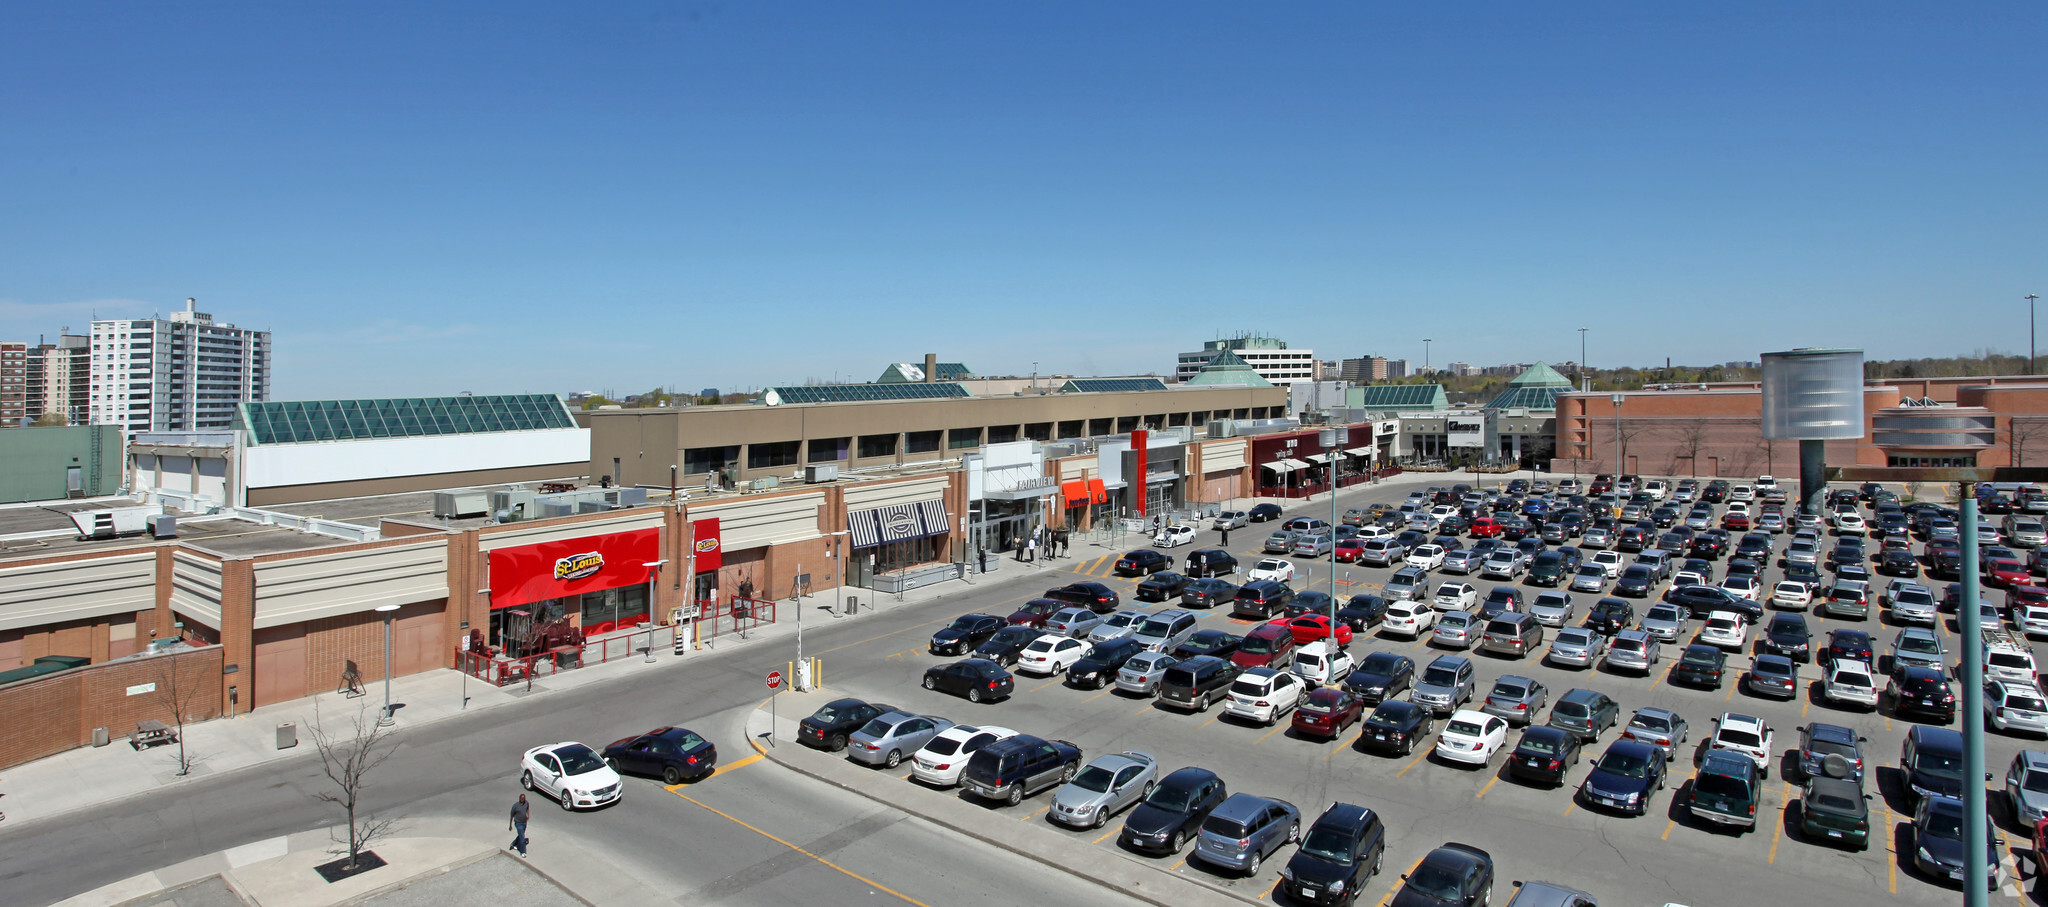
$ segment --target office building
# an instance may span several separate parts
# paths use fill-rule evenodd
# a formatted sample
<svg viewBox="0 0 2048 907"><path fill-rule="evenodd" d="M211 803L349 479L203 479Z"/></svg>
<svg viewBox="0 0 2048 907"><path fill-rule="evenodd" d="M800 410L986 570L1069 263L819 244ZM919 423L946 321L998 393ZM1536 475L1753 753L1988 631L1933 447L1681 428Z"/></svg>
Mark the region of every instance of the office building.
<svg viewBox="0 0 2048 907"><path fill-rule="evenodd" d="M1252 368L1258 376L1275 385L1287 385L1314 380L1317 362L1311 349L1289 348L1286 342L1275 338L1249 334L1204 343L1202 350L1178 354L1176 378L1182 382L1191 379L1215 358L1226 352L1232 353Z"/></svg>
<svg viewBox="0 0 2048 907"><path fill-rule="evenodd" d="M93 424L121 425L127 432L220 430L234 427L237 404L268 399L272 373L270 333L216 323L210 314L195 312L193 299L187 299L187 308L164 319L94 320L90 334L90 419Z"/></svg>
<svg viewBox="0 0 2048 907"><path fill-rule="evenodd" d="M27 413L27 365L28 345L24 342L0 342L0 427L18 427L23 424Z"/></svg>
<svg viewBox="0 0 2048 907"><path fill-rule="evenodd" d="M62 334L56 343L42 342L27 350L26 417L30 422L51 421L65 425L87 425L89 411L90 355L88 336Z"/></svg>

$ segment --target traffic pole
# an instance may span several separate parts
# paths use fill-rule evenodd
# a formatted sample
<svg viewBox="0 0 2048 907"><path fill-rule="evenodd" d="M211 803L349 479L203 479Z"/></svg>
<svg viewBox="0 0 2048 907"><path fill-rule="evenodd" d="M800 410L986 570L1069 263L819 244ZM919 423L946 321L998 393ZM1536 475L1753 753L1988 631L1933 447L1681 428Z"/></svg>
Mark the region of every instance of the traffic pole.
<svg viewBox="0 0 2048 907"><path fill-rule="evenodd" d="M1967 907L1987 907L1989 882L1986 859L1989 848L1984 759L1982 652L1983 648L1979 607L1980 588L1978 510L1975 482L1959 482L1962 555L1962 592L1957 607L1960 632L1962 695L1957 705L1962 713L1964 733L1964 761L1961 795L1965 809L1964 895Z"/></svg>

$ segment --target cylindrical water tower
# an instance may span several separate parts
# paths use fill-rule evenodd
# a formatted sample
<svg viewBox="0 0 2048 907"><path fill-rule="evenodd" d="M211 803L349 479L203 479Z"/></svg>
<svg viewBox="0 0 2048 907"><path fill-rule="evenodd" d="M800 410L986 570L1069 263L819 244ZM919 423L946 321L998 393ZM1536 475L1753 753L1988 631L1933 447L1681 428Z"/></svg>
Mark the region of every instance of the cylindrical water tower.
<svg viewBox="0 0 2048 907"><path fill-rule="evenodd" d="M1800 509L1806 513L1819 515L1825 488L1825 442L1832 440L1858 440L1865 434L1863 402L1863 354L1861 350L1811 348L1762 354L1762 435L1769 440L1799 440L1800 458Z"/></svg>

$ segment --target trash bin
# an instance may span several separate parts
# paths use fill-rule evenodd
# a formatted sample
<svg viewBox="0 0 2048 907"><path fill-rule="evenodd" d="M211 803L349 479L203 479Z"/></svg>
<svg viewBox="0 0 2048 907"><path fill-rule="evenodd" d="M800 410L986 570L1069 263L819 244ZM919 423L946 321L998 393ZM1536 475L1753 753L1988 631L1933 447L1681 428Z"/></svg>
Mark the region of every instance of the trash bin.
<svg viewBox="0 0 2048 907"><path fill-rule="evenodd" d="M108 729L104 727L99 727L94 729L92 737L92 745L95 747L103 747L109 745L110 737Z"/></svg>
<svg viewBox="0 0 2048 907"><path fill-rule="evenodd" d="M276 748L281 750L295 747L298 741L295 723L287 722L278 725L276 731Z"/></svg>
<svg viewBox="0 0 2048 907"><path fill-rule="evenodd" d="M850 615L857 613L858 607L858 601L856 596L847 596L844 607L843 613Z"/></svg>

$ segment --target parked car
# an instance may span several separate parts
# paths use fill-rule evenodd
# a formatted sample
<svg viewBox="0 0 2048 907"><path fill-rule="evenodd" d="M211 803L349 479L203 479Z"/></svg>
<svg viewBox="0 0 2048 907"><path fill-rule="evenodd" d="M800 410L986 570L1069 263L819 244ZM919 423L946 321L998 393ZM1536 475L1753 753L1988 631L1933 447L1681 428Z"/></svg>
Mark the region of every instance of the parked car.
<svg viewBox="0 0 2048 907"><path fill-rule="evenodd" d="M2008 732L2018 732L2036 736L2048 736L2048 701L2044 701L2039 685L2035 682L2006 679L1992 679L1986 682L1983 700L1987 728Z"/></svg>
<svg viewBox="0 0 2048 907"><path fill-rule="evenodd" d="M979 750L994 742L1016 736L1018 732L1004 727L978 727L966 725L954 725L933 737L912 757L912 776L929 785L944 788L956 785L967 761Z"/></svg>
<svg viewBox="0 0 2048 907"><path fill-rule="evenodd" d="M1196 835L1211 811L1229 796L1226 784L1214 772L1196 767L1184 767L1166 775L1126 817L1118 839L1125 845L1142 852L1172 854L1178 853L1187 839Z"/></svg>
<svg viewBox="0 0 2048 907"><path fill-rule="evenodd" d="M1479 710L1501 718L1516 726L1528 726L1547 703L1549 693L1546 686L1538 680L1517 675L1504 675L1496 680Z"/></svg>
<svg viewBox="0 0 2048 907"><path fill-rule="evenodd" d="M1187 659L1206 655L1227 659L1242 644L1242 637L1217 629L1204 629L1194 632L1187 640L1172 650L1171 654L1178 659Z"/></svg>
<svg viewBox="0 0 2048 907"><path fill-rule="evenodd" d="M1118 560L1114 566L1113 571L1117 576L1144 576L1170 569L1173 564L1172 557L1153 549L1141 549L1128 552Z"/></svg>
<svg viewBox="0 0 2048 907"><path fill-rule="evenodd" d="M1047 740L1036 736L1019 734L987 745L970 757L960 777L960 784L963 789L985 799L1003 801L1014 806L1023 799L1072 779L1077 772L1082 756L1081 748L1062 740Z"/></svg>
<svg viewBox="0 0 2048 907"><path fill-rule="evenodd" d="M1697 643L1685 647L1668 677L1672 683L1683 683L1718 690L1726 669L1727 651L1715 646Z"/></svg>
<svg viewBox="0 0 2048 907"><path fill-rule="evenodd" d="M1489 904L1495 880L1493 861L1486 851L1464 844L1448 843L1433 850L1420 861L1395 893L1386 907L1484 907Z"/></svg>
<svg viewBox="0 0 2048 907"><path fill-rule="evenodd" d="M968 614L955 619L949 626L934 633L928 645L928 651L934 655L962 655L986 642L1007 624L1003 618L985 614Z"/></svg>
<svg viewBox="0 0 2048 907"><path fill-rule="evenodd" d="M1572 622L1577 616L1577 606L1571 595L1567 591L1547 590L1537 594L1534 600L1529 604L1528 612L1542 627L1561 628Z"/></svg>
<svg viewBox="0 0 2048 907"><path fill-rule="evenodd" d="M1693 816L1716 826L1729 827L1739 834L1755 827L1757 807L1761 799L1761 784L1756 762L1740 754L1709 751L1702 756L1693 779L1685 785L1687 809Z"/></svg>
<svg viewBox="0 0 2048 907"><path fill-rule="evenodd" d="M1749 670L1745 676L1746 685L1751 695L1789 700L1796 698L1798 694L1797 666L1789 659L1781 655L1759 655L1753 659Z"/></svg>
<svg viewBox="0 0 2048 907"><path fill-rule="evenodd" d="M1707 742L1708 751L1726 751L1749 758L1755 763L1761 777L1768 778L1771 764L1777 754L1774 742L1774 731L1760 718L1729 712L1714 719L1715 730Z"/></svg>
<svg viewBox="0 0 2048 907"><path fill-rule="evenodd" d="M1354 903L1359 893L1383 867L1386 842L1385 826L1373 809L1338 802L1332 804L1310 827L1299 848L1281 874L1282 886L1293 899L1306 903Z"/></svg>
<svg viewBox="0 0 2048 907"><path fill-rule="evenodd" d="M1666 753L1658 747L1628 739L1614 741L1597 761L1577 793L1585 802L1635 815L1645 815L1655 791L1663 789L1667 781Z"/></svg>
<svg viewBox="0 0 2048 907"><path fill-rule="evenodd" d="M1902 716L1919 716L1945 725L1954 721L1956 709L1956 698L1944 673L1936 669L1914 666L1896 667L1882 698L1890 701L1893 711Z"/></svg>
<svg viewBox="0 0 2048 907"><path fill-rule="evenodd" d="M1961 800L1936 795L1922 800L1916 809L1913 818L1914 866L1925 875L1939 879L1960 880L1965 877L1965 861L1969 858L1965 835L1965 808ZM1986 843L1986 877L1994 890L2005 885L2007 877L2000 855L2003 848L1987 815Z"/></svg>
<svg viewBox="0 0 2048 907"><path fill-rule="evenodd" d="M1593 630L1582 628L1564 628L1553 639L1545 657L1546 662L1560 666L1589 667L1597 663L1603 657L1606 645L1606 638Z"/></svg>
<svg viewBox="0 0 2048 907"><path fill-rule="evenodd" d="M1345 688L1354 692L1368 705L1392 698L1412 687L1414 681L1415 663L1408 656L1386 651L1378 651L1368 655L1344 681Z"/></svg>
<svg viewBox="0 0 2048 907"><path fill-rule="evenodd" d="M1080 688L1097 689L1110 684L1131 657L1151 651L1144 642L1135 638L1125 637L1095 644L1066 669L1066 683Z"/></svg>
<svg viewBox="0 0 2048 907"><path fill-rule="evenodd" d="M1044 630L1029 626L1013 624L1000 630L986 642L977 647L973 653L974 657L992 660L1007 667L1014 666L1023 649L1038 638L1047 635Z"/></svg>
<svg viewBox="0 0 2048 907"><path fill-rule="evenodd" d="M1474 696L1475 668L1470 659L1461 656L1441 655L1431 661L1409 693L1409 700L1428 707L1438 714L1448 714L1468 702Z"/></svg>
<svg viewBox="0 0 2048 907"><path fill-rule="evenodd" d="M1016 670L1046 676L1062 674L1082 657L1089 648L1082 640L1064 636L1046 635L1033 641L1020 651L1016 664Z"/></svg>
<svg viewBox="0 0 2048 907"><path fill-rule="evenodd" d="M1232 684L1243 669L1227 659L1211 655L1198 655L1180 662L1167 669L1159 684L1157 702L1162 705L1204 712L1212 705L1227 698Z"/></svg>
<svg viewBox="0 0 2048 907"><path fill-rule="evenodd" d="M1879 706L1879 695L1875 677L1866 663L1844 659L1836 662L1827 669L1822 682L1822 695L1826 701L1841 705L1874 710Z"/></svg>
<svg viewBox="0 0 2048 907"><path fill-rule="evenodd" d="M1138 750L1095 757L1071 780L1056 791L1046 813L1050 821L1073 828L1100 828L1112 816L1135 805L1151 792L1158 779L1158 764L1153 756Z"/></svg>
<svg viewBox="0 0 2048 907"><path fill-rule="evenodd" d="M1868 740L1858 735L1853 729L1823 722L1814 722L1799 729L1800 739L1795 761L1798 776L1802 778L1837 777L1857 782L1864 780L1866 770L1861 745ZM1827 769L1831 761L1839 772Z"/></svg>
<svg viewBox="0 0 2048 907"><path fill-rule="evenodd" d="M1168 609L1147 616L1136 625L1129 638L1138 644L1143 651L1152 652L1172 651L1190 638L1199 629L1196 615L1190 611L1179 609Z"/></svg>
<svg viewBox="0 0 2048 907"><path fill-rule="evenodd" d="M1304 697L1306 688L1294 674L1272 667L1255 667L1247 670L1234 681L1225 702L1226 714L1269 726L1298 706Z"/></svg>
<svg viewBox="0 0 2048 907"><path fill-rule="evenodd" d="M1409 601L1396 601L1389 604L1380 631L1383 636L1395 635L1419 638L1426 632L1432 632L1438 619L1438 612L1427 604Z"/></svg>
<svg viewBox="0 0 2048 907"><path fill-rule="evenodd" d="M1343 687L1325 687L1309 693L1294 714L1291 727L1294 733L1300 736L1334 740L1343 734L1346 729L1362 720L1364 713L1364 703L1358 695Z"/></svg>
<svg viewBox="0 0 2048 907"><path fill-rule="evenodd" d="M1045 622L1044 627L1049 633L1081 640L1085 640L1102 621L1102 617L1089 608L1083 607L1063 608L1049 616Z"/></svg>
<svg viewBox="0 0 2048 907"><path fill-rule="evenodd" d="M1188 607L1210 608L1222 604L1226 605L1234 603L1239 590L1238 586L1218 578L1203 578L1189 581L1181 592L1181 603Z"/></svg>
<svg viewBox="0 0 2048 907"><path fill-rule="evenodd" d="M926 689L962 696L973 702L994 701L1006 698L1014 692L1014 679L1010 672L993 660L974 658L928 668L924 673L923 684Z"/></svg>
<svg viewBox="0 0 2048 907"><path fill-rule="evenodd" d="M1242 872L1248 876L1255 876L1265 860L1282 847L1300 841L1300 815L1298 809L1286 801L1240 793L1232 795L1213 810L1203 824L1191 856L1219 867Z"/></svg>
<svg viewBox="0 0 2048 907"><path fill-rule="evenodd" d="M1044 598L1087 607L1099 614L1105 614L1115 610L1120 604L1120 594L1100 582L1084 581L1049 590L1045 593Z"/></svg>
<svg viewBox="0 0 2048 907"><path fill-rule="evenodd" d="M1553 706L1547 726L1579 735L1581 741L1596 742L1604 730L1614 727L1619 722L1619 706L1612 699L1597 691L1578 688L1569 691Z"/></svg>
<svg viewBox="0 0 2048 907"><path fill-rule="evenodd" d="M1562 785L1570 768L1579 762L1581 745L1578 735L1550 727L1533 725L1525 728L1518 742L1506 760L1509 774L1516 778L1554 786Z"/></svg>
<svg viewBox="0 0 2048 907"><path fill-rule="evenodd" d="M1689 736L1689 725L1684 718L1671 710L1655 707L1646 707L1637 710L1621 733L1621 737L1660 748L1667 758L1675 756L1678 748L1685 743Z"/></svg>
<svg viewBox="0 0 2048 907"><path fill-rule="evenodd" d="M1434 716L1431 708L1409 701L1388 699L1380 703L1366 720L1359 742L1363 748L1394 752L1403 755L1411 753L1419 741L1433 730Z"/></svg>
<svg viewBox="0 0 2048 907"><path fill-rule="evenodd" d="M1089 634L1087 638L1089 642L1096 643L1132 635L1143 621L1150 616L1148 612L1134 609L1123 609L1106 616Z"/></svg>
<svg viewBox="0 0 2048 907"><path fill-rule="evenodd" d="M1163 602L1183 594L1191 580L1184 574L1170 571L1161 571L1153 574L1139 583L1134 593L1134 598L1139 601L1154 602Z"/></svg>
<svg viewBox="0 0 2048 907"><path fill-rule="evenodd" d="M798 741L805 745L834 752L843 751L848 744L848 736L879 715L895 711L894 707L880 703L871 703L851 697L831 701L799 722Z"/></svg>
<svg viewBox="0 0 2048 907"><path fill-rule="evenodd" d="M1478 639L1483 631L1484 621L1480 616L1469 612L1453 611L1439 615L1430 641L1432 645L1460 649L1470 648Z"/></svg>
<svg viewBox="0 0 2048 907"><path fill-rule="evenodd" d="M1793 613L1773 614L1758 641L1758 651L1784 656L1796 663L1803 664L1810 660L1812 647L1811 631L1803 614Z"/></svg>
<svg viewBox="0 0 2048 907"><path fill-rule="evenodd" d="M607 746L603 752L605 763L617 774L631 773L661 777L663 783L671 786L708 777L715 771L718 753L714 744L689 729L677 727L662 727L634 737L623 738Z"/></svg>
<svg viewBox="0 0 2048 907"><path fill-rule="evenodd" d="M1253 506L1247 513L1247 520L1252 523L1268 521L1280 518L1283 512L1279 505L1270 503L1261 503Z"/></svg>
<svg viewBox="0 0 2048 907"><path fill-rule="evenodd" d="M1167 669L1185 659L1174 654L1159 652L1144 652L1131 657L1117 672L1115 681L1118 690L1149 696L1155 695Z"/></svg>
<svg viewBox="0 0 2048 907"><path fill-rule="evenodd" d="M1189 553L1184 559L1182 572L1192 578L1198 579L1232 575L1238 571L1238 563L1234 555L1220 549L1200 549Z"/></svg>
<svg viewBox="0 0 2048 907"><path fill-rule="evenodd" d="M1283 582L1267 580L1253 580L1240 587L1232 604L1231 614L1266 619L1284 611L1293 598L1293 591Z"/></svg>
<svg viewBox="0 0 2048 907"><path fill-rule="evenodd" d="M1230 656L1231 661L1243 667L1285 666L1296 644L1292 628L1267 623L1256 628L1245 636Z"/></svg>

